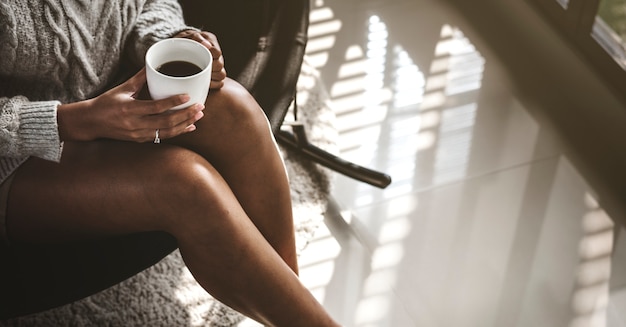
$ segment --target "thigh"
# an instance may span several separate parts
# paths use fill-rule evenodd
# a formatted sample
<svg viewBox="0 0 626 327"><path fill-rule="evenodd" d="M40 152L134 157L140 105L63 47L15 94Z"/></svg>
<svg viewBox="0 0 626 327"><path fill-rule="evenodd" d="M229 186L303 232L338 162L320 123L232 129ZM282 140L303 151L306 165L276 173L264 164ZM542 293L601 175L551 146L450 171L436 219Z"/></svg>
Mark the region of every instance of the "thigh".
<svg viewBox="0 0 626 327"><path fill-rule="evenodd" d="M163 230L159 218L164 188L170 187L171 179L175 177L171 172L186 162L204 160L193 152L174 146L111 141L65 142L62 162L56 163L35 158L30 159L17 170L9 197L7 219L7 228L9 240L17 242L48 242L63 241L156 230Z"/></svg>

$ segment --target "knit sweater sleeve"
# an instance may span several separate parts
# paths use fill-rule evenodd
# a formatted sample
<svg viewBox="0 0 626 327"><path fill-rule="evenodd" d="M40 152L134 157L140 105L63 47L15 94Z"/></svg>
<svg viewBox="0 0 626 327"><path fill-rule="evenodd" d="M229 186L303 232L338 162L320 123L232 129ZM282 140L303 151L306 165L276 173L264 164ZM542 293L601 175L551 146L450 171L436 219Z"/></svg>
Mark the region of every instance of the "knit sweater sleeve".
<svg viewBox="0 0 626 327"><path fill-rule="evenodd" d="M150 46L158 41L171 37L182 31L196 28L186 25L184 21L182 9L177 0L147 0L144 5L141 12L138 16L132 32L129 36L128 42L131 59L137 63L143 66L145 53Z"/></svg>
<svg viewBox="0 0 626 327"><path fill-rule="evenodd" d="M29 156L34 156L53 161L60 161L62 149L62 144L59 137L57 119L57 107L60 103L56 101L31 102L26 98L22 96L17 96L12 98L0 97L0 156L4 157L21 158Z"/></svg>

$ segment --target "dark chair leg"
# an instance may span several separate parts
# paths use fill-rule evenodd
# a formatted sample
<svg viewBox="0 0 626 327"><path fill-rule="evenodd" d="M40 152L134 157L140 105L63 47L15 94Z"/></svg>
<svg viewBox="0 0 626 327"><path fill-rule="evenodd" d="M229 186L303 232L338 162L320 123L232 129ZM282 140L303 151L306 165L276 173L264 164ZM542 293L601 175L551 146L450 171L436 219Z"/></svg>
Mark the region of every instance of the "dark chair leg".
<svg viewBox="0 0 626 327"><path fill-rule="evenodd" d="M306 133L304 125L298 119L299 110L297 98L297 93L295 93L293 99L293 109L294 121L284 124L290 126L293 132L291 132L281 129L275 132L275 137L280 144L298 153L306 158L333 170L359 181L384 189L391 183L391 177L384 173L372 170L345 160L317 147L309 142Z"/></svg>
<svg viewBox="0 0 626 327"><path fill-rule="evenodd" d="M386 188L391 182L391 178L389 175L360 166L340 158L321 149L310 143L307 139L303 124L298 123L291 124L293 133L281 129L276 135L277 141L282 145L305 156L306 158L338 172L359 181L381 188Z"/></svg>

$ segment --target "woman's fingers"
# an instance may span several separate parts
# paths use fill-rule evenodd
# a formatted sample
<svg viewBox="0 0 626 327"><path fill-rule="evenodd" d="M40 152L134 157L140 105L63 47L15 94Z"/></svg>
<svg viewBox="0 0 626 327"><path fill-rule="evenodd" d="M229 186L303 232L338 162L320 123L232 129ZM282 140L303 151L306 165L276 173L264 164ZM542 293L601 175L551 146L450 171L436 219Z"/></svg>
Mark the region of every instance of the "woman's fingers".
<svg viewBox="0 0 626 327"><path fill-rule="evenodd" d="M205 31L199 33L204 42L212 45L209 49L214 59L212 69L212 89L215 81L219 85L223 86L223 81L227 76L225 68L224 59L223 55L216 36L212 33Z"/></svg>
<svg viewBox="0 0 626 327"><path fill-rule="evenodd" d="M155 115L164 113L177 106L184 104L190 100L190 96L186 94L181 94L168 97L163 99L157 100L135 100L136 108L134 107L135 113L143 116L148 115Z"/></svg>
<svg viewBox="0 0 626 327"><path fill-rule="evenodd" d="M162 130L183 130L181 129L194 123L203 116L204 105L196 104L187 108L179 110L171 110L161 114L151 115L144 117L144 123L142 127L144 126L151 129L158 128Z"/></svg>
<svg viewBox="0 0 626 327"><path fill-rule="evenodd" d="M159 128L159 137L163 139L167 139L183 134L195 131L196 127L195 123L203 117L204 117L204 113L201 111L196 111L193 115L189 116L178 124L170 124L169 127Z"/></svg>
<svg viewBox="0 0 626 327"><path fill-rule="evenodd" d="M188 38L197 41L206 47L211 53L213 58L212 71L212 76L210 86L211 89L220 89L224 84L224 79L228 76L225 68L224 59L219 43L215 34L205 31L186 30L176 35L176 37Z"/></svg>
<svg viewBox="0 0 626 327"><path fill-rule="evenodd" d="M207 47L211 53L214 59L213 72L220 71L224 68L224 61L222 51L216 36L215 34L205 31L203 31L198 33L194 34L194 39Z"/></svg>
<svg viewBox="0 0 626 327"><path fill-rule="evenodd" d="M195 130L194 123L201 119L204 115L202 111L205 105L199 104L195 104L190 107L178 110L168 110L172 107L157 104L157 102L164 103L168 102L160 100L159 101L146 101L148 111L153 113L140 116L138 116L132 134L134 135L135 141L144 142L154 139L156 129L159 129L159 138L164 139L169 138ZM163 112L163 108L167 108ZM152 105L148 104L152 102Z"/></svg>
<svg viewBox="0 0 626 327"><path fill-rule="evenodd" d="M217 58L222 56L221 48L217 39L216 35L207 31L186 30L176 35L176 37L186 38L194 40L200 43L210 50L213 56Z"/></svg>

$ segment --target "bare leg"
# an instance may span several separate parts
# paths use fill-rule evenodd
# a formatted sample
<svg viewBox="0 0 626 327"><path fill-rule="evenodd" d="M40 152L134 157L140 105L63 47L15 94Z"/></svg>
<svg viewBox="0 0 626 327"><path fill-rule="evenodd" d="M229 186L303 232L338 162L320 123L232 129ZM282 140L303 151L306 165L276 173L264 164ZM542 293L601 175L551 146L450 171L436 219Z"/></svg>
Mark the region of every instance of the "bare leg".
<svg viewBox="0 0 626 327"><path fill-rule="evenodd" d="M105 141L82 143L66 143L61 165L32 158L19 169L10 196L8 224L10 237L17 242L51 242L153 230L167 231L177 238L184 260L200 284L216 298L237 310L265 324L279 326L336 326L324 309L297 279L297 265L289 189L283 164L262 111L246 91L233 81L228 79L223 89L211 92L204 118L198 122L196 131L158 145Z"/></svg>
<svg viewBox="0 0 626 327"><path fill-rule="evenodd" d="M101 141L85 143L66 143L62 162L58 164L32 158L18 170L10 196L8 219L9 237L16 242L51 242L151 230L167 231L176 237L186 263L200 284L220 301L265 324L277 326L334 326L334 323L251 221L222 177L205 159L193 152L176 146Z"/></svg>
<svg viewBox="0 0 626 327"><path fill-rule="evenodd" d="M212 90L206 102L205 116L196 125L197 131L167 141L190 149L206 158L219 171L230 187L248 215L267 240L277 251L294 272L298 273L290 192L285 169L267 120L261 108L245 89L232 80L227 79L223 88L218 91Z"/></svg>

